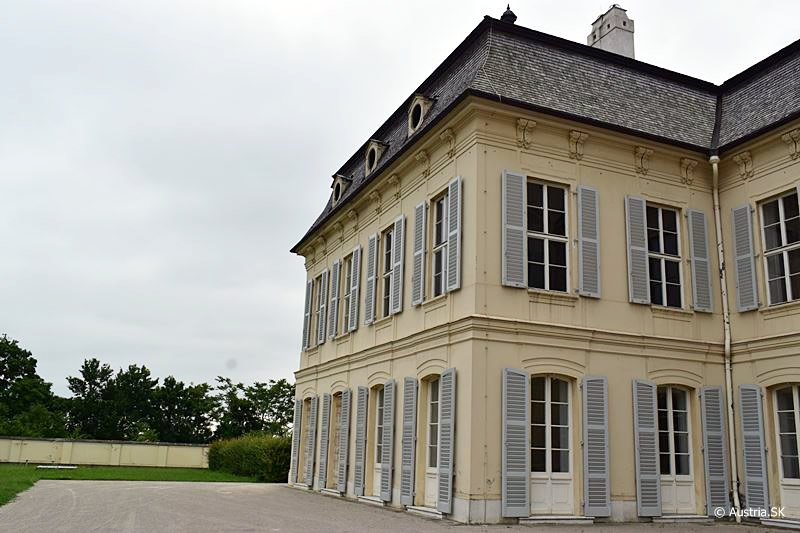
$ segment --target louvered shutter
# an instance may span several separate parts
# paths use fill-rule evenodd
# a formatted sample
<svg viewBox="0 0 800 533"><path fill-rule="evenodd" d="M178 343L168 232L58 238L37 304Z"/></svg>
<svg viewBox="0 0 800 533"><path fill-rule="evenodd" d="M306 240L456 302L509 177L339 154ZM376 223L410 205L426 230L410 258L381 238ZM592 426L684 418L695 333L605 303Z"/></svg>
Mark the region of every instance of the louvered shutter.
<svg viewBox="0 0 800 533"><path fill-rule="evenodd" d="M447 262L447 292L455 291L461 287L461 257L462 241L461 237L462 229L462 181L461 177L456 177L449 183L448 190L448 216L447 223L448 227Z"/></svg>
<svg viewBox="0 0 800 533"><path fill-rule="evenodd" d="M448 514L452 512L452 503L454 468L454 447L455 443L454 434L455 429L456 389L456 373L453 367L442 372L440 379L440 406L439 429L438 466L438 503L437 508L439 512Z"/></svg>
<svg viewBox="0 0 800 533"><path fill-rule="evenodd" d="M695 311L712 312L712 295L710 261L707 231L707 219L705 213L699 210L689 209L688 214L693 295L693 306Z"/></svg>
<svg viewBox="0 0 800 533"><path fill-rule="evenodd" d="M365 457L366 447L366 429L367 409L368 389L360 385L357 390L356 411L356 429L355 452L354 477L354 490L356 496L364 496L364 490Z"/></svg>
<svg viewBox="0 0 800 533"><path fill-rule="evenodd" d="M326 269L321 273L319 294L318 317L317 342L318 344L322 344L325 342L327 329L326 326L327 322L326 321L327 316L326 311L328 292L329 271Z"/></svg>
<svg viewBox="0 0 800 533"><path fill-rule="evenodd" d="M414 505L414 484L416 441L416 421L418 382L416 378L406 377L404 381L403 392L403 407L401 469L400 494L400 501L402 505Z"/></svg>
<svg viewBox="0 0 800 533"><path fill-rule="evenodd" d="M703 443L706 490L707 516L714 516L714 509L719 508L730 509L728 472L728 458L725 434L724 411L724 398L722 388L718 386L706 386L701 389L701 409L703 429Z"/></svg>
<svg viewBox="0 0 800 533"><path fill-rule="evenodd" d="M742 446L745 480L745 507L750 508L767 509L769 505L767 466L765 454L764 428L763 423L764 419L761 388L756 385L740 385L739 389L743 447Z"/></svg>
<svg viewBox="0 0 800 533"><path fill-rule="evenodd" d="M580 295L600 298L600 260L599 237L599 201L598 192L595 188L581 185L578 189L578 201L579 277Z"/></svg>
<svg viewBox="0 0 800 533"><path fill-rule="evenodd" d="M736 267L737 311L742 312L758 309L758 297L757 293L753 238L752 219L749 205L745 205L732 210L734 247Z"/></svg>
<svg viewBox="0 0 800 533"><path fill-rule="evenodd" d="M306 285L305 300L304 313L303 332L302 347L304 351L310 346L311 304L313 285L312 281L308 280Z"/></svg>
<svg viewBox="0 0 800 533"><path fill-rule="evenodd" d="M502 240L502 285L514 287L526 287L526 231L525 227L526 195L526 176L505 170L502 177L502 217L503 221Z"/></svg>
<svg viewBox="0 0 800 533"><path fill-rule="evenodd" d="M384 383L383 437L381 465L380 488L381 500L388 502L392 500L393 447L394 438L394 417L395 395L395 381L391 379Z"/></svg>
<svg viewBox="0 0 800 533"><path fill-rule="evenodd" d="M392 248L392 262L390 308L392 314L396 314L401 312L403 307L403 289L404 281L403 276L404 264L405 238L405 215L402 215L395 220L394 224Z"/></svg>
<svg viewBox="0 0 800 533"><path fill-rule="evenodd" d="M345 494L346 488L349 453L349 437L352 389L347 389L342 392L341 403L341 410L339 424L339 449L337 450L338 456L337 489L340 493Z"/></svg>
<svg viewBox="0 0 800 533"><path fill-rule="evenodd" d="M355 247L352 254L351 267L351 283L349 319L349 324L346 326L350 332L357 330L358 326L359 298L360 276L360 269L361 249L360 245Z"/></svg>
<svg viewBox="0 0 800 533"><path fill-rule="evenodd" d="M656 396L656 385L652 382L641 380L633 380L633 387L635 448L635 456L637 487L637 505L638 515L644 517L661 516L661 507L660 480Z"/></svg>
<svg viewBox="0 0 800 533"><path fill-rule="evenodd" d="M628 256L629 302L643 304L650 304L649 267L647 241L646 218L646 202L642 197L626 196L625 202L626 210L626 220Z"/></svg>
<svg viewBox="0 0 800 533"><path fill-rule="evenodd" d="M377 269L378 234L373 234L368 239L366 269L367 267L367 275L365 297L365 324L368 325L373 323L375 319L375 296Z"/></svg>
<svg viewBox="0 0 800 533"><path fill-rule="evenodd" d="M331 292L329 308L328 310L329 316L328 322L329 328L328 334L331 339L335 338L338 333L339 325L338 326L340 282L341 260L337 260L332 264L331 279Z"/></svg>
<svg viewBox="0 0 800 533"><path fill-rule="evenodd" d="M309 487L313 486L313 470L315 458L316 429L318 405L318 396L313 396L311 400L308 428L307 434L305 460L305 470L304 481Z"/></svg>
<svg viewBox="0 0 800 533"><path fill-rule="evenodd" d="M298 474L298 467L300 444L302 421L302 401L295 398L294 412L294 416L292 428L292 449L291 468L290 483L297 483L299 477Z"/></svg>
<svg viewBox="0 0 800 533"><path fill-rule="evenodd" d="M530 381L528 373L521 370L505 368L503 372L502 409L502 437L503 441L502 458L502 516L507 517L526 517L530 514Z"/></svg>
<svg viewBox="0 0 800 533"><path fill-rule="evenodd" d="M427 204L424 201L415 207L414 218L413 251L412 266L412 306L420 305L424 301L425 279L425 247L427 234L426 230Z"/></svg>
<svg viewBox="0 0 800 533"><path fill-rule="evenodd" d="M320 436L320 456L318 464L318 485L320 489L325 488L327 484L327 469L328 459L329 437L330 419L331 399L331 395L326 393L323 396L321 421Z"/></svg>
<svg viewBox="0 0 800 533"><path fill-rule="evenodd" d="M583 407L583 448L584 470L584 514L588 516L601 517L610 516L611 510L610 506L608 424L608 394L607 377L587 377L583 379L582 389Z"/></svg>

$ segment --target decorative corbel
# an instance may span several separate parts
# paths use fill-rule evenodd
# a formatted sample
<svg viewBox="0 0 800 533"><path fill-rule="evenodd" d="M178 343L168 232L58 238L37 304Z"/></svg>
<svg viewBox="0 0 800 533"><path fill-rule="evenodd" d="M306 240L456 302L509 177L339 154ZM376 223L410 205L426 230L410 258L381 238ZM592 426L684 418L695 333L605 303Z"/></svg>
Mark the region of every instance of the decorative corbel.
<svg viewBox="0 0 800 533"><path fill-rule="evenodd" d="M584 150L583 145L588 137L588 133L583 132L576 130L571 130L569 133L569 158L574 159L581 160L583 156Z"/></svg>
<svg viewBox="0 0 800 533"><path fill-rule="evenodd" d="M744 180L753 176L753 166L752 159L751 155L749 151L744 151L732 157L734 161L739 165L740 178L741 176Z"/></svg>
<svg viewBox="0 0 800 533"><path fill-rule="evenodd" d="M375 190L374 190L370 192L369 196L368 196L371 202L376 204L375 208L376 212L380 212L381 208L381 196L379 192Z"/></svg>
<svg viewBox="0 0 800 533"><path fill-rule="evenodd" d="M694 160L687 158L682 158L680 162L681 166L681 171L682 181L684 184L691 185L693 181L694 177L694 170L698 162Z"/></svg>
<svg viewBox="0 0 800 533"><path fill-rule="evenodd" d="M415 156L416 161L417 161L423 165L423 176L427 177L430 172L430 159L428 154L426 150L420 150Z"/></svg>
<svg viewBox="0 0 800 533"><path fill-rule="evenodd" d="M344 226L341 221L337 220L332 225L332 226L334 230L339 232L339 242L343 242L344 230Z"/></svg>
<svg viewBox="0 0 800 533"><path fill-rule="evenodd" d="M351 209L347 211L346 215L348 219L349 220L353 222L354 228L357 228L358 224L358 216L357 212L353 209Z"/></svg>
<svg viewBox="0 0 800 533"><path fill-rule="evenodd" d="M517 146L525 149L529 148L532 142L532 138L533 130L537 124L535 121L526 119L518 118L516 123L517 127Z"/></svg>
<svg viewBox="0 0 800 533"><path fill-rule="evenodd" d="M635 157L635 162L636 172L639 174L646 175L649 170L649 157L653 154L653 150L642 146L637 146L634 151Z"/></svg>
<svg viewBox="0 0 800 533"><path fill-rule="evenodd" d="M327 242L325 238L321 235L315 239L314 244L315 252L321 249L323 257L327 253Z"/></svg>
<svg viewBox="0 0 800 533"><path fill-rule="evenodd" d="M444 142L448 143L448 149L447 154L448 158L453 158L455 154L455 136L453 130L450 128L446 128L440 135L440 139Z"/></svg>
<svg viewBox="0 0 800 533"><path fill-rule="evenodd" d="M389 176L387 181L389 185L395 187L395 191L393 197L398 200L400 196L400 182L399 178L397 174L393 174Z"/></svg>
<svg viewBox="0 0 800 533"><path fill-rule="evenodd" d="M798 159L800 156L800 129L795 129L782 135L781 138L787 145L789 148L789 152L791 159Z"/></svg>

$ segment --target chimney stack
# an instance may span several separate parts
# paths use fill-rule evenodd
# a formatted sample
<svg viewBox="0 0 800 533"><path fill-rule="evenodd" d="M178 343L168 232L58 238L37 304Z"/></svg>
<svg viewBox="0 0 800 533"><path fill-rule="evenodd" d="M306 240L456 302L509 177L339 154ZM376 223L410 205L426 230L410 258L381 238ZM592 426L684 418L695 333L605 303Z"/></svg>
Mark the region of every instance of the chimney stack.
<svg viewBox="0 0 800 533"><path fill-rule="evenodd" d="M592 47L598 48L634 59L634 21L628 18L626 10L615 4L609 8L607 12L599 16L592 25L592 30L587 39L587 44Z"/></svg>

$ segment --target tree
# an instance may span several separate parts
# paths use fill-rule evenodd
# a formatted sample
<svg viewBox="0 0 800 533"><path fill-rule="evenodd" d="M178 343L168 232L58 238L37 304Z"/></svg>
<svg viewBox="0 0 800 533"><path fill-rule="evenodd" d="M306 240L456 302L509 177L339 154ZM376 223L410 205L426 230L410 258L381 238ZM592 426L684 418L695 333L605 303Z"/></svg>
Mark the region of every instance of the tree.
<svg viewBox="0 0 800 533"><path fill-rule="evenodd" d="M284 435L288 433L288 429L293 417L295 386L290 384L284 379L276 381L271 379L268 383L257 382L245 389L245 396L253 405L255 422L260 426L259 430L274 435Z"/></svg>
<svg viewBox="0 0 800 533"><path fill-rule="evenodd" d="M113 371L109 365L100 363L99 359L94 358L84 360L80 370L80 377L67 377L69 389L74 395L70 403L69 422L69 428L88 438L103 439L113 439L113 417L108 391L113 375Z"/></svg>
<svg viewBox="0 0 800 533"><path fill-rule="evenodd" d="M210 395L211 387L205 383L185 386L183 382L178 381L172 376L168 376L155 391L155 401L156 409L151 424L162 441L168 442L191 443L206 443L212 438L211 419L217 405L217 399Z"/></svg>
<svg viewBox="0 0 800 533"><path fill-rule="evenodd" d="M120 369L114 378L109 381L107 389L107 396L110 403L110 410L113 414L112 438L124 440L136 440L146 433L148 439L158 440L158 436L149 430L153 427L151 422L157 410L155 403L155 396L158 379L151 378L151 371L144 366L131 365L125 370Z"/></svg>

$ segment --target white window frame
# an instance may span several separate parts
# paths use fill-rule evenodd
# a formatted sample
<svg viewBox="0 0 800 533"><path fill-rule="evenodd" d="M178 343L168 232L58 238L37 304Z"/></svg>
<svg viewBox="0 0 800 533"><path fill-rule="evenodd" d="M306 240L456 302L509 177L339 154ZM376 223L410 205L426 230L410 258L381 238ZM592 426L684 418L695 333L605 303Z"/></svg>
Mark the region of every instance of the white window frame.
<svg viewBox="0 0 800 533"><path fill-rule="evenodd" d="M524 258L524 265L527 279L527 289L532 290L544 290L564 294L569 294L571 290L570 276L571 274L569 237L570 233L569 220L569 209L570 189L569 185L527 178L525 185L525 199L524 211L526 250L529 246L527 241L532 238L544 240L544 276L545 288L533 287L528 272L530 262L527 253ZM550 263L549 258L549 241L565 243L565 290L550 289L549 276ZM564 236L549 233L548 200L547 189L551 187L562 189L564 196ZM529 230L527 186L531 183L543 186L543 200L542 204L543 214L543 225L542 232L533 231Z"/></svg>
<svg viewBox="0 0 800 533"><path fill-rule="evenodd" d="M545 472L533 471L534 465L532 457L530 463L531 472L529 476L533 479L572 479L573 475L573 413L572 380L558 375L536 374L530 376L530 400L528 408L531 412L529 431L534 426L533 417L533 403L541 401L533 399L533 378L545 378L545 449ZM568 472L552 472L552 465L552 398L552 383L554 379L567 383L567 406L568 420L567 424L568 444ZM528 453L532 455L534 449L542 449L534 446L532 437ZM564 451L563 447L556 450ZM564 427L562 424L555 427ZM561 406L564 402L558 402Z"/></svg>
<svg viewBox="0 0 800 533"><path fill-rule="evenodd" d="M662 300L661 304L654 303L652 293L652 281L648 274L648 283L650 287L651 297L651 305L675 309L683 309L685 304L684 291L684 280L682 264L681 221L681 210L677 208L669 206L663 206L647 202L645 206L645 234L647 242L648 264L648 271L649 273L651 259L658 259L661 276L660 284ZM680 305L676 307L667 304L666 260L678 264ZM676 223L677 256L664 253L664 233L663 214L665 210L675 213ZM647 225L647 208L654 208L658 210L659 216L659 231L660 253L650 251L649 246L649 228Z"/></svg>
<svg viewBox="0 0 800 533"><path fill-rule="evenodd" d="M381 233L381 238L379 243L381 247L379 263L381 267L380 275L381 283L381 297L379 301L382 319L391 315L391 306L392 276L393 267L392 254L392 247L394 243L394 224Z"/></svg>
<svg viewBox="0 0 800 533"><path fill-rule="evenodd" d="M374 462L376 466L382 466L383 435L384 427L383 415L385 406L384 401L384 388L382 387L377 389L376 406L375 434L374 453L375 453Z"/></svg>
<svg viewBox="0 0 800 533"><path fill-rule="evenodd" d="M789 262L789 253L800 248L800 241L795 242L790 244L786 244L787 240L786 233L786 222L783 199L794 194L798 194L798 202L800 208L800 193L797 188L778 196L764 201L760 203L759 209L761 218L760 222L763 254L763 260L764 276L769 306L785 304L800 299L800 294L794 295L792 290L790 277ZM764 208L768 203L777 202L779 214L778 224L783 245L767 251L766 228L766 220L764 214ZM768 262L768 259L777 255L782 255L784 270L784 275L779 278L770 278ZM786 300L781 302L773 302L770 281L782 279L785 285L786 296Z"/></svg>
<svg viewBox="0 0 800 533"><path fill-rule="evenodd" d="M431 240L432 245L431 264L431 289L430 293L432 298L441 296L447 293L447 253L449 234L448 236L448 198L449 194L446 190L444 193L437 197L431 202L432 206L431 229L432 227ZM439 211L438 206L441 203L442 216L441 224L442 232L442 240L438 245L436 241L437 234L436 229L437 220L436 217ZM439 294L436 291L436 256L441 253L441 272L438 273L441 277L441 286Z"/></svg>
<svg viewBox="0 0 800 533"><path fill-rule="evenodd" d="M341 334L349 333L350 302L352 286L352 266L353 254L349 254L342 260L339 281L341 286L344 279L343 289L342 308Z"/></svg>
<svg viewBox="0 0 800 533"><path fill-rule="evenodd" d="M670 446L669 452L664 451L659 448L659 475L662 480L689 480L693 479L693 458L692 439L691 394L690 390L684 387L673 385L663 385L657 387L656 395L659 389L666 390L667 404L667 418L668 426L667 430ZM679 391L685 395L686 403L687 440L688 460L689 474L676 474L675 447L675 435L673 415L674 411L672 403L672 394L673 390ZM669 454L671 474L660 474L660 455L664 453L669 453ZM657 406L656 426L657 432L657 438L660 438L660 434L663 430L658 426L658 411L662 410Z"/></svg>
<svg viewBox="0 0 800 533"><path fill-rule="evenodd" d="M428 381L427 430L426 455L425 462L426 470L430 473L438 472L438 458L439 438L440 434L439 429L441 414L440 387L440 376ZM436 413L436 423L431 422L434 409ZM433 397L434 387L436 391L436 399L434 402ZM434 427L436 432L434 438L433 433ZM431 465L432 458L435 464Z"/></svg>
<svg viewBox="0 0 800 533"><path fill-rule="evenodd" d="M311 305L311 308L309 330L309 338L308 347L313 348L319 345L318 339L319 319L319 301L322 282L322 276L321 274L313 278L312 286Z"/></svg>
<svg viewBox="0 0 800 533"><path fill-rule="evenodd" d="M772 391L775 417L774 418L775 433L778 453L777 460L779 466L780 484L795 485L800 486L800 478L786 478L784 473L782 444L780 436L781 434L780 430L778 413L783 411L779 411L777 396L778 391L787 388L792 389L794 418L795 424L795 437L798 447L798 452L800 452L800 409L797 407L800 406L800 389L797 384L793 384L785 386L779 386ZM797 461L800 463L800 456Z"/></svg>

